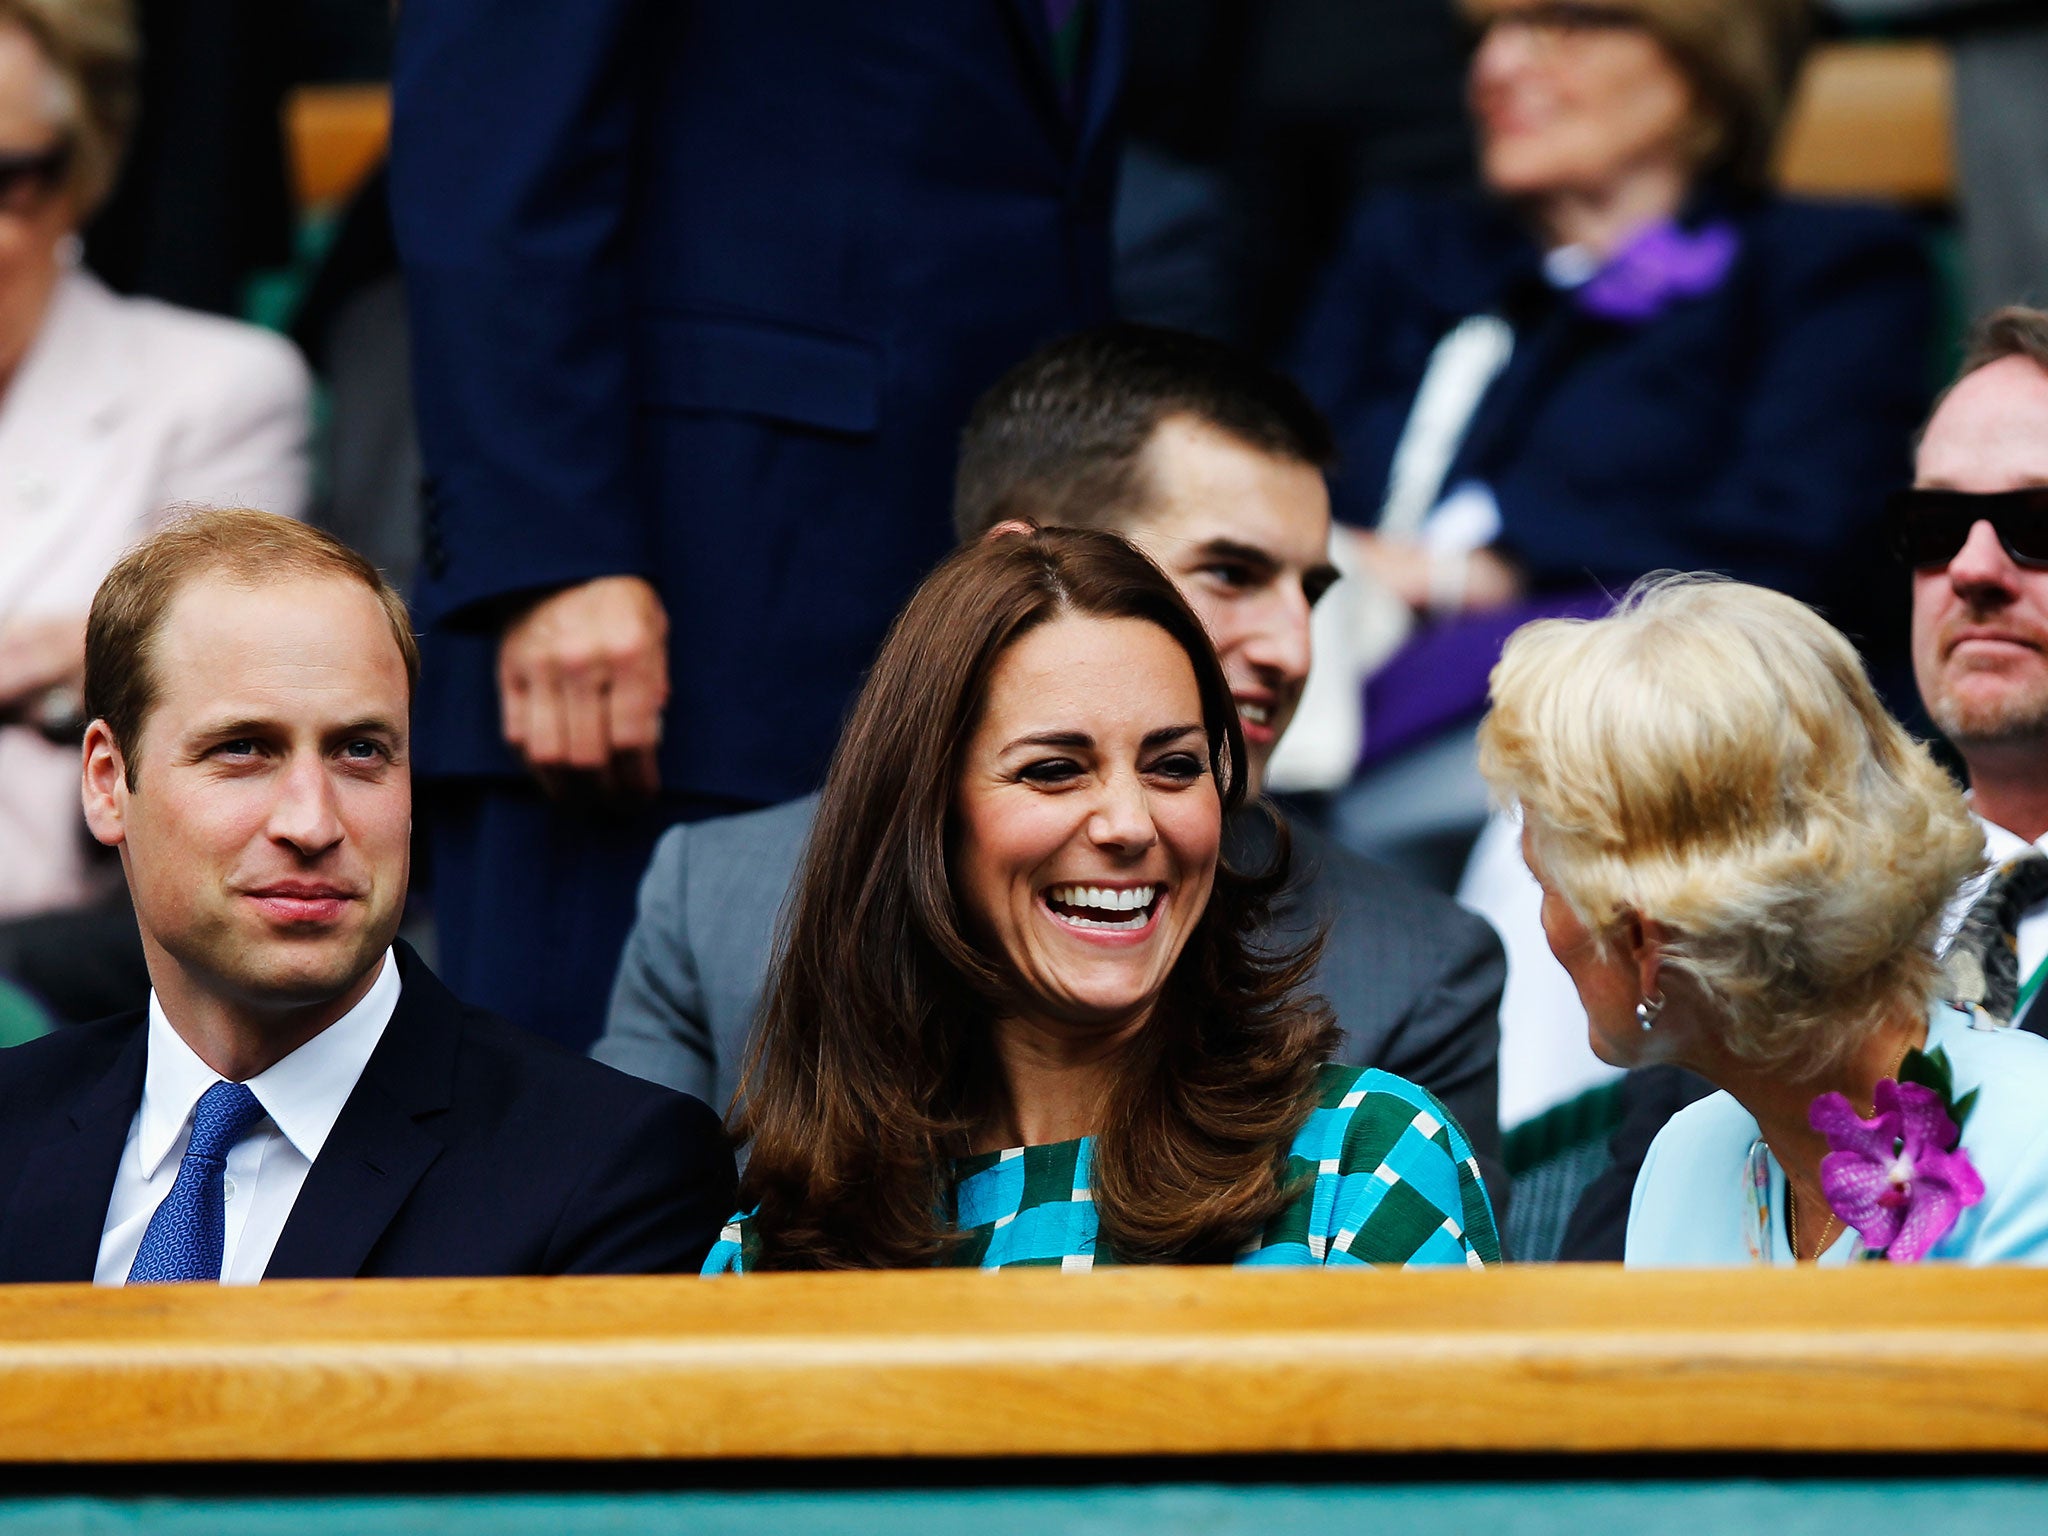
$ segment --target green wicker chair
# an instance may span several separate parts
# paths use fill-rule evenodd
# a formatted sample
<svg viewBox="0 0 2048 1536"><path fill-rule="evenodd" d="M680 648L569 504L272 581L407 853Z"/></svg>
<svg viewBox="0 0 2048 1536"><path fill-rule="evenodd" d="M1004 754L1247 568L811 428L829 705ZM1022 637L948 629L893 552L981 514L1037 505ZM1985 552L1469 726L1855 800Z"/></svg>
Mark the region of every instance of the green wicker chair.
<svg viewBox="0 0 2048 1536"><path fill-rule="evenodd" d="M0 979L0 1049L49 1033L55 1024L45 1011L28 994L4 979Z"/></svg>
<svg viewBox="0 0 2048 1536"><path fill-rule="evenodd" d="M1502 1157L1511 1180L1512 1198L1503 1237L1507 1256L1515 1261L1553 1262L1560 1251L1567 1223L1584 1190L1609 1164L1608 1143L1622 1116L1620 1080L1587 1091L1506 1132Z"/></svg>

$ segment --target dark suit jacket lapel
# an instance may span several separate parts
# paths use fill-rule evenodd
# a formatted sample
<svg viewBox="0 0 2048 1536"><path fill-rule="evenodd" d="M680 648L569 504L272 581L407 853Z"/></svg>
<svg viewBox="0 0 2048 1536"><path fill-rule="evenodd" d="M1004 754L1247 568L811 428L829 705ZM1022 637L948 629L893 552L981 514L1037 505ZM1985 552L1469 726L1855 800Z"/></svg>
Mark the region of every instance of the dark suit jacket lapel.
<svg viewBox="0 0 2048 1536"><path fill-rule="evenodd" d="M1529 295L1527 302L1537 307L1534 320L1517 320L1515 353L1483 397L1443 482L1446 492L1467 478L1488 479L1524 436L1535 413L1547 399L1550 386L1570 369L1579 353L1591 343L1595 330L1606 323L1575 314L1563 300L1539 291Z"/></svg>
<svg viewBox="0 0 2048 1536"><path fill-rule="evenodd" d="M397 1009L305 1182L264 1274L266 1279L355 1277L445 1143L419 1120L449 1107L461 1028L461 1007L403 943L398 946L402 991Z"/></svg>
<svg viewBox="0 0 2048 1536"><path fill-rule="evenodd" d="M1017 55L1017 65L1033 107L1059 159L1065 160L1074 141L1074 126L1060 94L1054 74L1049 27L1042 0L994 0L1003 15Z"/></svg>
<svg viewBox="0 0 2048 1536"><path fill-rule="evenodd" d="M1094 153L1112 153L1115 140L1106 137L1120 94L1120 87L1126 66L1126 21L1124 0L1088 0L1096 8L1089 47L1081 63L1079 124L1074 163L1077 170L1085 172ZM1042 0L1032 0L1040 5L1041 31L1044 26Z"/></svg>
<svg viewBox="0 0 2048 1536"><path fill-rule="evenodd" d="M1093 152L1109 150L1105 138L1119 96L1126 51L1124 0L1083 0L1094 9L1087 46L1079 65L1076 102L1072 106L1064 99L1057 80L1045 0L997 0L1009 14L1013 36L1032 99L1070 172L1084 172Z"/></svg>
<svg viewBox="0 0 2048 1536"><path fill-rule="evenodd" d="M1044 0L1001 0L1002 4L1010 11L1020 32L1024 49L1038 76L1048 82L1052 81L1052 61L1051 38Z"/></svg>
<svg viewBox="0 0 2048 1536"><path fill-rule="evenodd" d="M89 1281L93 1279L114 1178L144 1087L148 1031L140 1014L134 1028L106 1073L70 1105L54 1107L48 1118L51 1134L24 1160L19 1180L0 1223L0 1281ZM25 1242L20 1235L33 1233L36 1239Z"/></svg>

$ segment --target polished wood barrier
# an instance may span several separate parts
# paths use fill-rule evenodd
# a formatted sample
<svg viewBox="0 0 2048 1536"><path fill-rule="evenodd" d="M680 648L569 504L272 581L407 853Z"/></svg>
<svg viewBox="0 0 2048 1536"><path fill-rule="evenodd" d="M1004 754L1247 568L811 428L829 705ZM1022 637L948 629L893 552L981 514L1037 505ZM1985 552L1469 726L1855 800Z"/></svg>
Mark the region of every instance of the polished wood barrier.
<svg viewBox="0 0 2048 1536"><path fill-rule="evenodd" d="M1781 139L1776 178L1785 190L1803 195L1874 198L1925 204L1945 203L1954 199L1955 175L1952 123L1953 67L1946 46L1930 41L1840 43L1817 49L1810 57Z"/></svg>
<svg viewBox="0 0 2048 1536"><path fill-rule="evenodd" d="M252 1289L0 1287L0 1459L20 1462L375 1461L496 1459L795 1458L1314 1452L2048 1451L2048 1274L2015 1270L1666 1273L1534 1266L1482 1274L1152 1269L1073 1276L1037 1271L676 1279L285 1283Z"/></svg>

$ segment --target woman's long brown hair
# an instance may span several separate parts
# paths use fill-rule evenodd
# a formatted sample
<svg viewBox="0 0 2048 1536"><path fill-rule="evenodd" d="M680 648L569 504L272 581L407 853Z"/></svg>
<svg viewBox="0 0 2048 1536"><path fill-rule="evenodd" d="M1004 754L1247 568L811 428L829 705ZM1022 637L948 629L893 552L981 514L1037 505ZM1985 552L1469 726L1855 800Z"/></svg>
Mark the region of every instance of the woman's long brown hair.
<svg viewBox="0 0 2048 1536"><path fill-rule="evenodd" d="M991 1027L1011 992L1007 968L968 939L948 870L958 753L974 731L997 660L1028 631L1062 614L1147 620L1168 632L1188 655L1199 687L1211 762L1227 815L1243 802L1245 749L1234 702L1203 627L1169 580L1131 545L1108 533L1046 529L991 537L954 554L919 589L896 622L853 711L828 775L735 1112L734 1133L751 1146L740 1194L758 1237L749 1265L764 1269L911 1267L939 1260L953 1236L948 1219L949 1167L993 1111L1001 1086ZM1212 894L1149 1022L1120 1061L1094 1151L1092 1190L1104 1247L1125 1262L1228 1259L1285 1204L1279 1177L1289 1143L1313 1107L1318 1071L1339 1037L1326 1003L1298 995L1319 946L1283 952L1257 938L1287 863L1284 824L1274 867L1254 874L1219 866Z"/></svg>

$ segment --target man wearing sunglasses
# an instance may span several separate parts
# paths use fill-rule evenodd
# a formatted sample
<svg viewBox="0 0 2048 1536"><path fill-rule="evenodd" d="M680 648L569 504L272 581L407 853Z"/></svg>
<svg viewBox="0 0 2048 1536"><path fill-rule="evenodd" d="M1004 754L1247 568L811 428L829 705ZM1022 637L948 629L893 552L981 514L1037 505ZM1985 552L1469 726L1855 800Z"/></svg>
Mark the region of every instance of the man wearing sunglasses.
<svg viewBox="0 0 2048 1536"><path fill-rule="evenodd" d="M2013 307L1996 312L1982 325L1961 374L1937 406L1919 444L1914 488L1895 495L1891 510L1894 545L1913 572L1913 655L1917 685L1929 713L1966 763L1994 871L1974 891L1949 957L1950 989L1988 1024L2013 1023L2048 1035L2048 1009L2030 1008L2048 968L2048 717L2048 312Z"/></svg>

